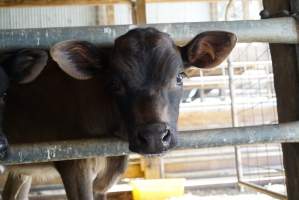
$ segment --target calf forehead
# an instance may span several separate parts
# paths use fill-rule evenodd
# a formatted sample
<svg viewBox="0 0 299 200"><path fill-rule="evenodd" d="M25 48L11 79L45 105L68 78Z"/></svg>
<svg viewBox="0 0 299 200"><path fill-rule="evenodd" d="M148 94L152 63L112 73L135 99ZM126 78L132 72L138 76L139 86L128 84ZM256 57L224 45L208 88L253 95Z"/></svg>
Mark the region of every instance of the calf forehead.
<svg viewBox="0 0 299 200"><path fill-rule="evenodd" d="M164 85L174 78L182 66L182 60L177 47L167 34L148 27L147 29L136 29L131 31L117 39L115 43L113 59L113 66L117 73L121 74L122 78L128 83L132 85L154 84L157 85L163 84Z"/></svg>

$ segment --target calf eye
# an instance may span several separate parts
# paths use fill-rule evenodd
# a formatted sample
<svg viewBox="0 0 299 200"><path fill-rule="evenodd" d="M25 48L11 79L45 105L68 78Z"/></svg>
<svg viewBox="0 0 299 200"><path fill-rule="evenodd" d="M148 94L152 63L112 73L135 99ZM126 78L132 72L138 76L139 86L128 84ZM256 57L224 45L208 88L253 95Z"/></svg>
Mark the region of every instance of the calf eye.
<svg viewBox="0 0 299 200"><path fill-rule="evenodd" d="M183 85L183 81L184 75L183 73L179 73L176 78L177 82L177 85L182 86Z"/></svg>

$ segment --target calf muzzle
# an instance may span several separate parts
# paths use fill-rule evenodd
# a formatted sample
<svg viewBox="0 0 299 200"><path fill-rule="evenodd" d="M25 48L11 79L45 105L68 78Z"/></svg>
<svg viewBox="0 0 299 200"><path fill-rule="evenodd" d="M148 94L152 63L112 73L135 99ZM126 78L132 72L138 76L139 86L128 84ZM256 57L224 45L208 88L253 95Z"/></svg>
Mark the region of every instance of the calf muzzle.
<svg viewBox="0 0 299 200"><path fill-rule="evenodd" d="M173 132L170 127L167 123L152 123L154 124L149 124L137 127L135 131L135 136L133 140L131 140L130 145L130 150L141 154L160 154L166 151L172 147L173 147L173 143L172 140L173 136Z"/></svg>

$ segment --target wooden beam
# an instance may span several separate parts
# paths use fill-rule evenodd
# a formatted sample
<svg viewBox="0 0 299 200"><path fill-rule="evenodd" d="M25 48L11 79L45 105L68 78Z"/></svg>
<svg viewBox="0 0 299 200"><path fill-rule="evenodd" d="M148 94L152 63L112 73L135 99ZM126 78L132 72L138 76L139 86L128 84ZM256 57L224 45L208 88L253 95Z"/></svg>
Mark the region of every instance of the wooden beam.
<svg viewBox="0 0 299 200"><path fill-rule="evenodd" d="M164 169L163 158L159 157L144 157L142 158L141 159L141 168L144 172L144 177L147 179L155 179L164 178Z"/></svg>
<svg viewBox="0 0 299 200"><path fill-rule="evenodd" d="M132 192L130 191L125 191L123 192L118 192L108 193L107 198L107 200L120 200L118 199L125 200L133 200Z"/></svg>
<svg viewBox="0 0 299 200"><path fill-rule="evenodd" d="M126 171L124 175L123 174L123 178L143 178L144 176L144 171L141 170L141 168L140 163L130 163L129 166Z"/></svg>
<svg viewBox="0 0 299 200"><path fill-rule="evenodd" d="M197 2L221 2L226 1L226 2L229 0L146 0L147 3L182 3Z"/></svg>
<svg viewBox="0 0 299 200"><path fill-rule="evenodd" d="M133 0L9 0L11 1L4 0L0 0L0 8L9 7L32 7L57 6L78 5L93 5L112 4L131 4ZM171 3L202 2L211 2L228 1L226 0L190 0L186 1L182 0L141 0L146 2L147 3Z"/></svg>
<svg viewBox="0 0 299 200"><path fill-rule="evenodd" d="M294 121L299 119L299 83L298 62L298 58L296 50L296 45L280 44L270 44L270 49L273 63L274 81L277 99L278 117L280 123L285 122ZM287 191L289 200L299 200L299 143L287 143L282 145L283 152L283 156L286 178ZM280 13L283 9L290 10L290 1L280 0L263 0L264 8L269 11L270 15Z"/></svg>
<svg viewBox="0 0 299 200"><path fill-rule="evenodd" d="M135 1L136 0L20 0L9 0L11 1L4 0L0 0L0 7L4 6L5 7L9 7L14 6L12 7L19 6L46 6L75 5L90 5L109 4L128 3L128 4ZM180 3L199 2L214 2L229 1L227 0L145 0L147 4L148 3Z"/></svg>
<svg viewBox="0 0 299 200"><path fill-rule="evenodd" d="M111 4L119 4L119 3L123 4L124 3L129 4L132 2L129 0L9 0L11 1L4 0L0 0L0 7L29 7L52 6L56 6L75 5L92 5Z"/></svg>
<svg viewBox="0 0 299 200"><path fill-rule="evenodd" d="M146 4L145 0L136 0L136 24L140 25L141 24L146 24Z"/></svg>
<svg viewBox="0 0 299 200"><path fill-rule="evenodd" d="M132 18L133 24L141 25L142 24L146 24L146 0L137 0L134 2L132 2Z"/></svg>
<svg viewBox="0 0 299 200"><path fill-rule="evenodd" d="M114 5L110 5L112 4L109 5L105 5L106 9L106 13L107 23L106 25L114 25L115 23L115 18L114 9Z"/></svg>
<svg viewBox="0 0 299 200"><path fill-rule="evenodd" d="M115 24L114 5L112 4L108 4L104 5L99 5L95 6L96 20L96 24L98 27L98 25L102 26L113 25Z"/></svg>

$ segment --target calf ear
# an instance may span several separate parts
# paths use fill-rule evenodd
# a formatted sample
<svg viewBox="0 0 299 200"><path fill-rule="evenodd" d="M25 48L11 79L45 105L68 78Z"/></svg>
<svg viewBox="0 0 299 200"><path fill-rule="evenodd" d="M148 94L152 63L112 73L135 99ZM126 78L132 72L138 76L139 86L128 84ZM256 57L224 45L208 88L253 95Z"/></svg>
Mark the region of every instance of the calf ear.
<svg viewBox="0 0 299 200"><path fill-rule="evenodd" d="M28 83L32 81L39 75L46 65L48 60L48 55L46 51L38 49L23 49L18 51L6 53L3 55L1 55L0 62L2 65L10 80L15 81L19 83Z"/></svg>
<svg viewBox="0 0 299 200"><path fill-rule="evenodd" d="M185 67L194 66L200 68L210 68L214 67L218 65L227 57L234 47L237 41L236 35L232 33L220 31L210 31L208 32L204 32L198 35L186 45L180 48L181 53Z"/></svg>
<svg viewBox="0 0 299 200"><path fill-rule="evenodd" d="M78 79L83 80L91 78L95 75L98 70L102 68L101 59L100 53L96 47L92 44L88 42L83 41L67 40L69 41L64 41L56 44L50 49L50 53L54 61L56 61L62 70L72 77Z"/></svg>

